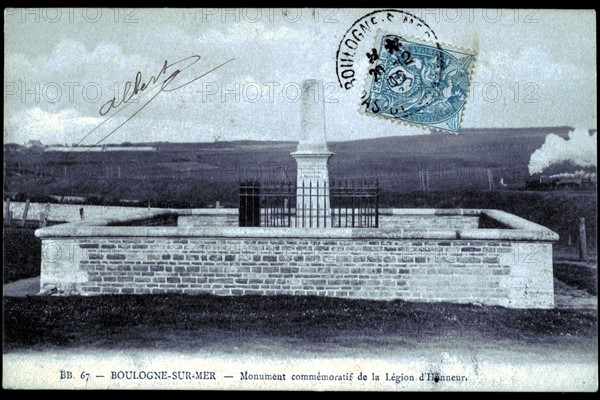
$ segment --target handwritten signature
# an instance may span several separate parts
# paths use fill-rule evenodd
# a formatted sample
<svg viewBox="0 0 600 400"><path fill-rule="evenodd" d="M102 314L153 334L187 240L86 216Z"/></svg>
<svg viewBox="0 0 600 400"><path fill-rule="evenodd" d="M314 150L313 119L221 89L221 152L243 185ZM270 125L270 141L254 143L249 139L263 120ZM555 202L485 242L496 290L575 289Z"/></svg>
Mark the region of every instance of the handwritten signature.
<svg viewBox="0 0 600 400"><path fill-rule="evenodd" d="M206 72L200 74L184 82L178 82L177 78L181 73L200 61L202 57L198 55L193 55L171 63L165 60L159 72L155 75L150 76L148 79L143 79L141 71L138 71L133 82L127 81L124 86L122 97L118 100L116 96L102 105L99 110L100 116L105 116L113 110L117 110L115 112L89 132L74 146L77 147L90 135L124 109L131 104L138 103L137 100L144 96L158 89L155 93L132 114L121 123L93 145L86 147L93 147L104 141L139 113L159 95L164 92L173 92L193 83L204 77L234 60L234 59L227 60Z"/></svg>

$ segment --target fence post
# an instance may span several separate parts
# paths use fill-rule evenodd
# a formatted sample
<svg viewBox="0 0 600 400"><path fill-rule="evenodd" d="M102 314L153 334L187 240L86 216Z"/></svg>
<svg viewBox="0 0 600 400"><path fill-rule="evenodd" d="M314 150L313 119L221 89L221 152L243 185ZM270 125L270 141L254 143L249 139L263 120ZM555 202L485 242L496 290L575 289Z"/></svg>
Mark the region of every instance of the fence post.
<svg viewBox="0 0 600 400"><path fill-rule="evenodd" d="M355 228L355 196L351 196L351 208L352 214L351 223L351 227ZM354 193L354 188L356 186L355 183L351 185L354 187L351 189L352 193Z"/></svg>
<svg viewBox="0 0 600 400"><path fill-rule="evenodd" d="M23 228L25 225L25 224L27 216L29 210L30 200L28 199L27 198L26 202L22 218L21 225Z"/></svg>
<svg viewBox="0 0 600 400"><path fill-rule="evenodd" d="M283 225L289 227L291 223L291 219L289 209L289 201L288 194L286 191L286 197L284 197L283 212L284 212L283 217L284 219L287 215L287 225Z"/></svg>
<svg viewBox="0 0 600 400"><path fill-rule="evenodd" d="M494 190L493 174L490 168L487 169L487 174L489 189L490 191Z"/></svg>
<svg viewBox="0 0 600 400"><path fill-rule="evenodd" d="M46 227L47 226L47 222L49 217L50 203L47 203L46 206L45 210L43 214L42 225L42 227Z"/></svg>
<svg viewBox="0 0 600 400"><path fill-rule="evenodd" d="M310 180L309 183L309 226L310 228L314 227L312 225L312 197L313 191L312 184L312 180Z"/></svg>
<svg viewBox="0 0 600 400"><path fill-rule="evenodd" d="M582 261L587 261L587 239L585 223L585 219L584 217L580 217L579 222L579 259Z"/></svg>
<svg viewBox="0 0 600 400"><path fill-rule="evenodd" d="M379 226L379 185L377 180L376 185L376 192L375 190L376 196L376 200L375 219L375 227L378 228Z"/></svg>
<svg viewBox="0 0 600 400"><path fill-rule="evenodd" d="M8 197L6 201L5 218L6 223L10 226L12 221L12 214L10 210L11 202L10 198Z"/></svg>

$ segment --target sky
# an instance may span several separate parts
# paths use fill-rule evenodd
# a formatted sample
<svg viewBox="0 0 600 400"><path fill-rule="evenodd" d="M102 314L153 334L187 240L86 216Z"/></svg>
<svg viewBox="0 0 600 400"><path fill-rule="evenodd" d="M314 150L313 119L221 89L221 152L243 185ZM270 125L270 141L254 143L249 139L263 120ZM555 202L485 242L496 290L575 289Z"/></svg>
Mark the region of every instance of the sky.
<svg viewBox="0 0 600 400"><path fill-rule="evenodd" d="M156 141L191 142L222 140L298 140L300 133L300 86L306 78L323 81L328 141L335 141L403 135L430 134L429 130L363 114L358 110L369 67L367 58L358 58L355 66L357 83L349 91L339 87L336 71L336 54L341 39L355 21L374 10L362 9L89 9L5 9L4 86L4 143L22 143L36 139L46 144L148 142ZM426 22L443 47L469 50L477 54L460 128L566 126L587 129L597 128L597 85L595 12L582 10L477 10L404 9ZM163 64L188 59L177 65L191 65L176 78L186 82L218 67L203 77L173 92L146 91L132 105L119 105L127 81L134 81L139 70L142 83L160 72ZM378 25L382 31L423 40L422 31L396 21ZM364 54L374 47L376 32L372 30L360 41L356 54ZM190 56L201 56L192 66Z"/></svg>

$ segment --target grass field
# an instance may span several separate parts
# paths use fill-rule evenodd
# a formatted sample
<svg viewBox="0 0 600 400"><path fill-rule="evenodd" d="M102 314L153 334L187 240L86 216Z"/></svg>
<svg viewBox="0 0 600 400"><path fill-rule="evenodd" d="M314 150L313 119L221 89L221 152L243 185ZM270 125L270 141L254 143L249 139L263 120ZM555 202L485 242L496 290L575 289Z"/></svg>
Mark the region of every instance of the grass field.
<svg viewBox="0 0 600 400"><path fill-rule="evenodd" d="M93 152L68 154L61 152L44 152L32 153L11 151L5 146L5 190L21 197L42 201L48 195L86 196L94 202L112 202L118 199L134 199L157 206L176 207L203 207L216 201L233 206L237 203L237 183L246 180L294 180L296 175L296 164L290 153L296 149L296 142L239 141L211 143L150 143L158 150L149 152ZM382 190L395 193L408 193L421 189L420 172L427 171L430 191L475 190L488 188L488 169L492 174L495 185L499 186L500 179L514 187L524 187L528 174L527 167L531 153L542 145L551 128L545 129L524 129L492 130L488 132L466 132L459 135L437 134L329 143L330 150L335 153L329 164L330 178L340 180L378 180ZM554 133L565 136L567 128L553 128Z"/></svg>
<svg viewBox="0 0 600 400"><path fill-rule="evenodd" d="M3 282L6 283L21 279L32 277L40 275L41 253L41 240L34 236L35 228L27 227L3 227Z"/></svg>
<svg viewBox="0 0 600 400"><path fill-rule="evenodd" d="M592 263L571 262L562 260L558 260L553 263L554 271L554 276L566 284L576 289L583 290L591 295L598 296L597 264L595 267L591 265Z"/></svg>
<svg viewBox="0 0 600 400"><path fill-rule="evenodd" d="M74 348L101 349L143 348L185 350L192 348L208 348L213 346L232 347L243 341L249 347L253 341L264 342L273 341L326 348L389 345L406 347L433 342L446 341L451 337L461 341L510 341L524 343L551 343L579 340L586 342L597 336L597 310L518 310L493 307L441 303L433 304L394 301L390 302L312 297L279 296L275 297L259 296L229 297L170 295L138 295L132 296L58 297L4 298L4 352L20 349Z"/></svg>

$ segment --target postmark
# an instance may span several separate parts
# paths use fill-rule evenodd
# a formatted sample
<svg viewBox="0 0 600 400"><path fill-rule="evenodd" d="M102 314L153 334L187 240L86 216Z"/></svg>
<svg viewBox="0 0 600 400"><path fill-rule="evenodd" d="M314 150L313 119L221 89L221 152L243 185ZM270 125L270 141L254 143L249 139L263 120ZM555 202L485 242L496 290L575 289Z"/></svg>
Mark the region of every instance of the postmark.
<svg viewBox="0 0 600 400"><path fill-rule="evenodd" d="M346 90L350 90L358 84L360 88L359 74L362 70L359 65L365 53L371 46L379 30L387 30L397 32L436 43L437 47L441 49L436 33L423 19L406 11L394 9L384 9L371 12L356 20L345 33L340 41L336 55L336 74L340 87Z"/></svg>
<svg viewBox="0 0 600 400"><path fill-rule="evenodd" d="M376 45L367 56L371 65L369 69L360 109L364 114L389 118L396 121L454 133L458 133L463 110L466 102L469 89L470 74L475 61L475 52L468 50L454 49L415 39L407 39L395 34L380 33L376 40Z"/></svg>

